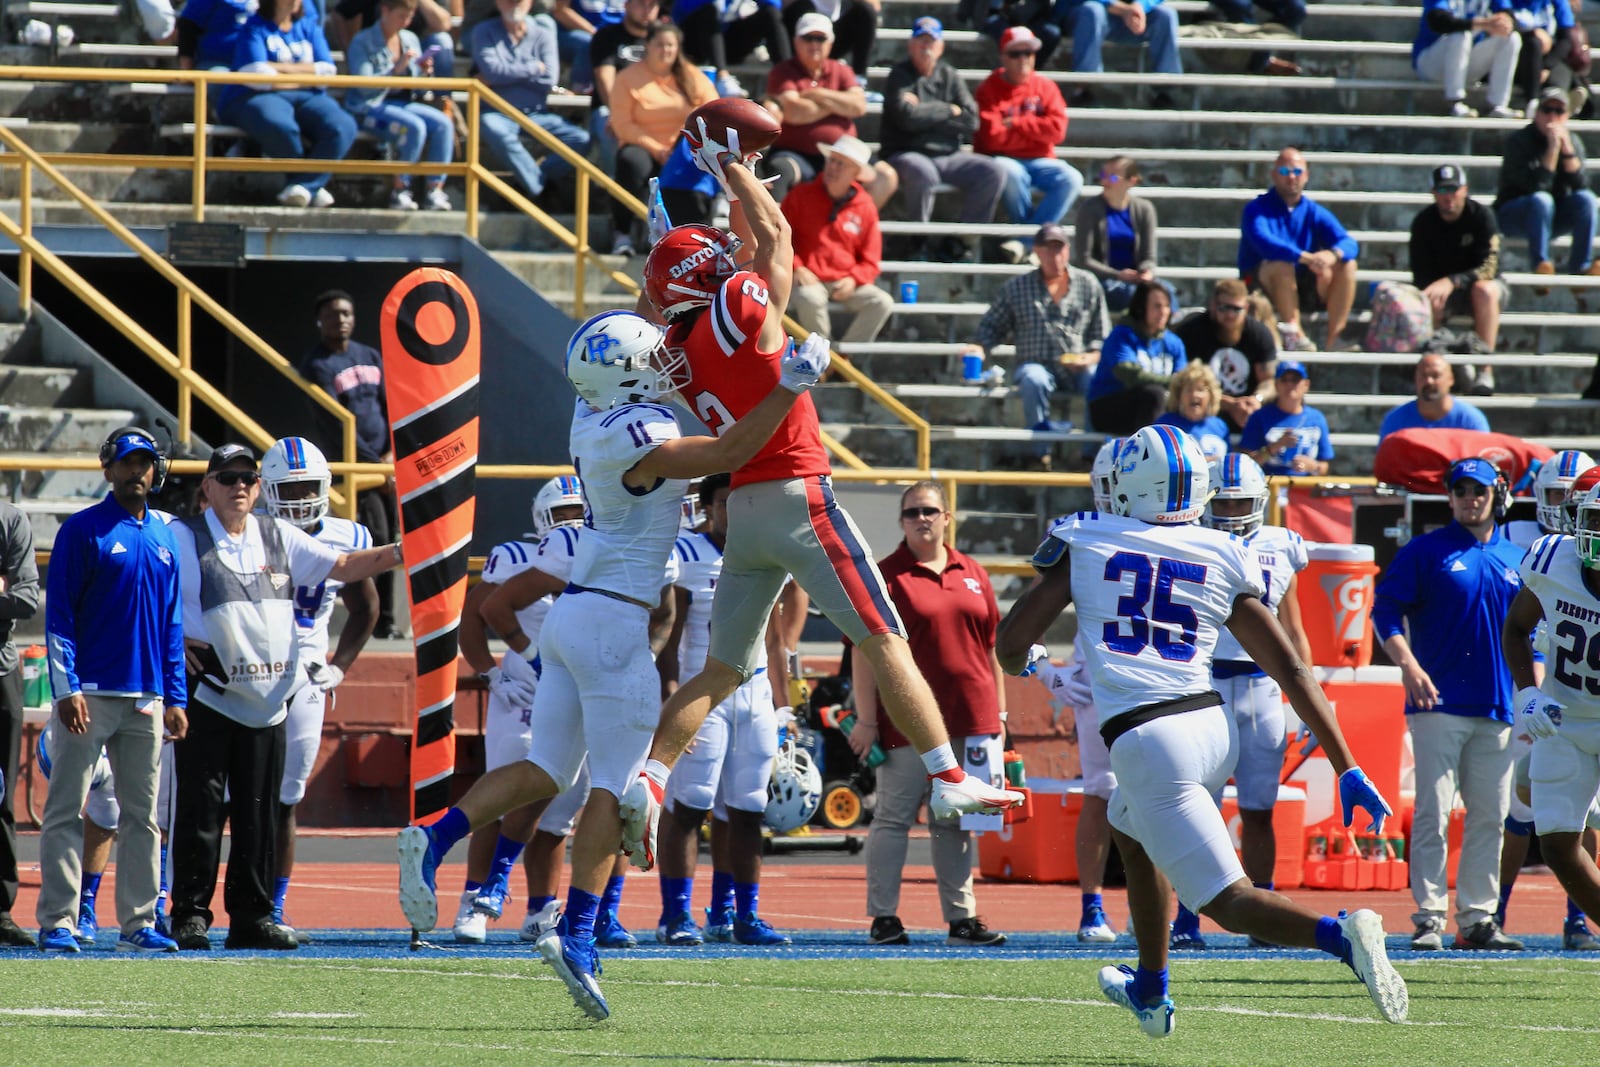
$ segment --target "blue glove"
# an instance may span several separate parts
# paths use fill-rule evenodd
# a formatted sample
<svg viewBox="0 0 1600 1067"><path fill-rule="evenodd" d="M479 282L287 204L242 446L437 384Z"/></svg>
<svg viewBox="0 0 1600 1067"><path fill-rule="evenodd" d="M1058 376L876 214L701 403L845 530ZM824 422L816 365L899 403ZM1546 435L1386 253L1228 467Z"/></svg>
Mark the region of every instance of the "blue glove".
<svg viewBox="0 0 1600 1067"><path fill-rule="evenodd" d="M1385 817L1393 814L1393 810L1359 767L1351 767L1339 777L1339 792L1343 815L1343 823L1347 828L1352 824L1355 808L1360 807L1373 816L1373 821L1367 828L1368 832L1380 834Z"/></svg>

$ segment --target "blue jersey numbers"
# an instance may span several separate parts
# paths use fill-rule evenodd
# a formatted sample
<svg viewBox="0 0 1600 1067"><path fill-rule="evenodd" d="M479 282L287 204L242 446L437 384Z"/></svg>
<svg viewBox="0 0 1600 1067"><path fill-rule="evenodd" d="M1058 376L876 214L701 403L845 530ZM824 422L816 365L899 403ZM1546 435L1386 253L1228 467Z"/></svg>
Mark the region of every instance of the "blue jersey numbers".
<svg viewBox="0 0 1600 1067"><path fill-rule="evenodd" d="M316 618L324 598L327 583L323 582L314 587L296 586L294 598L294 614L298 627L311 629L316 623Z"/></svg>
<svg viewBox="0 0 1600 1067"><path fill-rule="evenodd" d="M1117 620L1104 623L1103 642L1110 651L1132 656L1140 655L1146 647L1153 646L1162 659L1186 663L1195 657L1198 617L1193 607L1172 601L1175 584L1181 582L1204 585L1208 568L1202 564L1123 551L1112 555L1105 566L1104 580L1126 586L1127 576L1132 575L1132 589L1117 598Z"/></svg>

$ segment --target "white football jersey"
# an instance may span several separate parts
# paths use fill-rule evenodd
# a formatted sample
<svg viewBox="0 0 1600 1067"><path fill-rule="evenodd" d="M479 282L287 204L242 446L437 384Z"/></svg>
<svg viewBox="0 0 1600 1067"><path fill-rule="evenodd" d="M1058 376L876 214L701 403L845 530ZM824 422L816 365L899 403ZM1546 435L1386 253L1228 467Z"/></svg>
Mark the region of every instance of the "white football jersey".
<svg viewBox="0 0 1600 1067"><path fill-rule="evenodd" d="M325 659L330 646L329 625L336 597L345 583L329 577L316 587L298 586L295 591L294 610L303 662L308 662L310 658ZM317 540L341 553L372 548L372 539L368 528L359 523L333 516L325 516L313 536Z"/></svg>
<svg viewBox="0 0 1600 1067"><path fill-rule="evenodd" d="M554 529L537 545L521 541L501 543L492 550L484 565L482 580L490 584L502 584L529 569L536 569L564 582L570 578L581 531L578 527L559 527ZM554 596L546 595L514 613L519 627L528 638L532 649L537 651L543 622L554 602Z"/></svg>
<svg viewBox="0 0 1600 1067"><path fill-rule="evenodd" d="M1304 569L1309 564L1304 541L1298 533L1280 527L1263 525L1249 536L1240 539L1246 547L1247 554L1253 554L1259 564L1265 590L1264 603L1272 612L1277 613L1293 576ZM1245 661L1251 659L1230 631L1223 627L1219 635L1214 655L1216 661Z"/></svg>
<svg viewBox="0 0 1600 1067"><path fill-rule="evenodd" d="M722 567L723 553L704 532L686 532L675 541L672 557L677 572L671 584L688 592L689 603L680 638L678 652L680 681L692 678L703 670L708 653L712 600ZM758 644L753 669L764 669L767 665L765 641Z"/></svg>
<svg viewBox="0 0 1600 1067"><path fill-rule="evenodd" d="M1552 533L1535 542L1518 568L1523 585L1537 597L1543 610L1549 645L1541 691L1566 707L1565 715L1588 719L1600 719L1600 600L1585 586L1574 538Z"/></svg>
<svg viewBox="0 0 1600 1067"><path fill-rule="evenodd" d="M1218 634L1239 595L1263 596L1260 567L1236 536L1197 526L1155 526L1133 518L1082 512L1058 520L1033 556L1033 566L1042 571L1058 565L1070 548L1072 594L1101 723L1145 705L1201 694L1212 690L1211 665Z"/></svg>
<svg viewBox="0 0 1600 1067"><path fill-rule="evenodd" d="M679 531L682 499L689 481L663 478L647 490L633 490L623 484L622 477L660 444L682 436L675 414L669 407L651 404L634 404L597 412L580 400L577 404L570 434L570 450L587 499L586 525L570 580L575 586L611 592L651 605L659 603L667 559Z"/></svg>

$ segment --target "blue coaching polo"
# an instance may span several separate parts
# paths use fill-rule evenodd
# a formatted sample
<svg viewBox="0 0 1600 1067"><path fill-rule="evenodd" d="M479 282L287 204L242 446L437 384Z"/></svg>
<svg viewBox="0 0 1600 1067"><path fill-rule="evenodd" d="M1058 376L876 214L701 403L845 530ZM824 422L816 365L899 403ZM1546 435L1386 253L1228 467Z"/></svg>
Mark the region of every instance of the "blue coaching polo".
<svg viewBox="0 0 1600 1067"><path fill-rule="evenodd" d="M1501 628L1520 585L1519 566L1525 552L1495 528L1488 542L1481 542L1457 521L1445 527L1415 538L1403 546L1377 585L1373 613L1374 632L1380 642L1402 631L1402 618L1410 622L1409 642L1418 663L1428 673L1440 695L1432 711L1512 722L1513 685L1502 655ZM1406 714L1420 711L1407 700Z"/></svg>

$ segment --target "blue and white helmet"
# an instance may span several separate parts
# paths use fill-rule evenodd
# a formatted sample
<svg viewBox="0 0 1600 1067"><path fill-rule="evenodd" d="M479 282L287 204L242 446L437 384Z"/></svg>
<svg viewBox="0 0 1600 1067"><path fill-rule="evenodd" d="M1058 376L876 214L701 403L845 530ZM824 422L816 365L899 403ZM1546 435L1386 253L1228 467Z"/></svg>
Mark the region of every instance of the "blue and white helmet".
<svg viewBox="0 0 1600 1067"><path fill-rule="evenodd" d="M565 374L582 399L596 409L607 410L622 404L664 399L687 383L686 354L679 348L669 354L663 345L663 333L659 327L631 311L608 311L590 318L574 333L567 347Z"/></svg>
<svg viewBox="0 0 1600 1067"><path fill-rule="evenodd" d="M1541 465L1535 477L1534 488L1538 523L1542 531L1548 533L1571 533L1566 528L1566 517L1562 509L1576 477L1595 465L1593 458L1580 450L1564 450L1557 453Z"/></svg>
<svg viewBox="0 0 1600 1067"><path fill-rule="evenodd" d="M553 529L570 526L582 526L583 516L557 521L554 514L556 509L571 506L586 507L581 480L575 474L553 478L543 486L534 497L532 511L535 533L541 540Z"/></svg>
<svg viewBox="0 0 1600 1067"><path fill-rule="evenodd" d="M324 454L316 445L301 437L287 437L275 441L263 457L261 464L262 497L269 515L283 519L303 529L314 528L328 513L331 472ZM315 482L316 488L311 495L287 500L281 492L286 485Z"/></svg>
<svg viewBox="0 0 1600 1067"><path fill-rule="evenodd" d="M1208 466L1198 442L1188 433L1170 425L1150 425L1142 428L1125 440L1118 452L1112 469L1111 513L1161 525L1184 525L1194 523L1204 512L1211 494Z"/></svg>
<svg viewBox="0 0 1600 1067"><path fill-rule="evenodd" d="M1264 522L1268 501L1268 486L1263 470L1253 458L1244 453L1232 452L1210 463L1209 477L1215 492L1206 509L1205 524L1211 528L1245 537L1255 533ZM1212 507L1216 500L1252 500L1252 511L1242 516L1218 516L1213 514Z"/></svg>
<svg viewBox="0 0 1600 1067"><path fill-rule="evenodd" d="M1118 450L1127 439L1123 437L1112 437L1107 439L1095 455L1091 469L1091 486L1095 510L1106 515L1111 513L1111 494L1112 472Z"/></svg>
<svg viewBox="0 0 1600 1067"><path fill-rule="evenodd" d="M768 799L763 818L764 824L775 833L785 833L799 828L809 821L820 803L822 791L821 777L807 750L799 747L792 735L785 739L776 756L767 791Z"/></svg>

